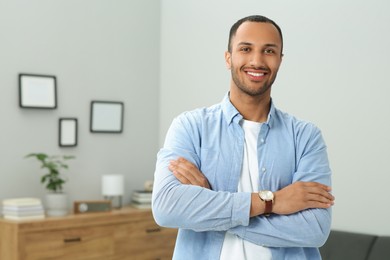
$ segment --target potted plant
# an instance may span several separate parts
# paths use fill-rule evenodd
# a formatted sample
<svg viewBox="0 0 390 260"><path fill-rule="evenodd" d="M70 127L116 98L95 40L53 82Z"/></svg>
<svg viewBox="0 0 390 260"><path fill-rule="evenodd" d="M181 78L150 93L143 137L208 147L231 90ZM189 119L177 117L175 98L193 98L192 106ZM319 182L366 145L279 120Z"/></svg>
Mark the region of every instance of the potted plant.
<svg viewBox="0 0 390 260"><path fill-rule="evenodd" d="M62 155L54 155L50 156L44 153L33 153L26 155L26 158L35 158L41 162L41 168L48 170L41 178L41 183L44 184L48 192L46 195L46 211L47 215L52 216L59 216L66 215L68 211L67 208L67 195L63 191L63 184L67 181L61 176L60 171L64 169L68 169L68 165L65 163L67 160L74 159L74 156Z"/></svg>

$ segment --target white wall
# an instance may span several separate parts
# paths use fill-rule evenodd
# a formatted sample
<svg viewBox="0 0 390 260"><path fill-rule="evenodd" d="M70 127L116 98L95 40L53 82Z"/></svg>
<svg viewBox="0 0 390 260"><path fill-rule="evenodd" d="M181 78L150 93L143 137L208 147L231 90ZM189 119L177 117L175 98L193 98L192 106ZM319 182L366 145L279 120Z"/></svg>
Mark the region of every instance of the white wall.
<svg viewBox="0 0 390 260"><path fill-rule="evenodd" d="M153 178L158 139L159 50L160 28L160 2L152 0L118 0L114 1L96 0L29 0L0 0L0 160L0 199L25 196L42 197L46 190L40 183L41 170L37 161L24 159L25 155L32 152L44 152L52 154L71 154L76 156L76 160L70 162L70 169L64 174L69 180L64 189L70 194L70 203L74 200L101 199L101 175L112 173L124 174L126 181L125 203L129 203L131 190L143 188L144 181ZM20 72L55 75L58 83L58 108L53 110L20 109L18 101L18 86L17 77ZM89 132L90 100L106 100L121 101L125 102L124 129L123 134L98 134ZM77 117L79 122L78 145L73 148L59 148L58 143L58 121L59 117Z"/></svg>
<svg viewBox="0 0 390 260"><path fill-rule="evenodd" d="M360 0L304 0L298 1L230 0L218 1L196 0L190 1L166 0L162 2L161 52L160 145L162 145L165 134L173 117L183 111L202 106L207 106L220 101L228 88L230 72L225 69L223 54L226 48L230 26L237 20L250 14L262 14L268 16L278 22L284 32L285 42L285 55L283 64L273 90L273 98L278 107L299 117L313 122L321 128L329 148L329 154L333 171L333 185L336 202L334 209L333 228L390 235L390 226L388 221L390 213L388 188L390 177L388 164L390 141L390 104L387 100L390 96L389 81L387 71L390 66L390 34L389 30L390 18L390 2L383 0L364 1Z"/></svg>
<svg viewBox="0 0 390 260"><path fill-rule="evenodd" d="M69 179L65 189L71 194L71 200L88 199L100 199L100 175L112 172L126 174L126 203L132 190L142 187L143 182L153 176L156 153L174 116L183 111L219 102L228 89L230 74L225 68L223 56L230 26L241 17L252 14L263 14L276 20L283 28L285 40L285 58L273 91L273 98L279 108L315 123L322 129L329 147L336 199L333 228L390 235L387 185L390 181L387 163L390 141L388 136L390 112L387 70L390 64L390 36L388 30L390 4L385 0L364 1L360 0L303 0L299 1L227 0L165 0L160 2L152 0L116 1L92 0L79 1L73 0L0 0L0 163L0 199L23 196L42 196L45 191L39 182L40 170L36 161L22 159L25 154L39 151L55 154L73 154L77 157L66 174ZM21 72L57 75L59 96L58 109L46 111L18 108L17 75ZM91 100L116 100L125 102L125 124L123 134L93 134L89 132L89 106ZM77 117L79 121L79 142L77 148L58 148L58 118L66 116Z"/></svg>

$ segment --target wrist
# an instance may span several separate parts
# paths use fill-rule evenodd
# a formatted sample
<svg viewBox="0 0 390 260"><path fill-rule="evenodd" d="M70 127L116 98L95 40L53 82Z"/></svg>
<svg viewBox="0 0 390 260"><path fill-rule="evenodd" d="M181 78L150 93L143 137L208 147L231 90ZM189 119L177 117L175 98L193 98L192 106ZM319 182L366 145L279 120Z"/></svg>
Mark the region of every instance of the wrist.
<svg viewBox="0 0 390 260"><path fill-rule="evenodd" d="M272 212L273 213L274 195L274 193L268 190L261 190L263 191L259 191L259 194L258 192L259 197L264 204L264 214L265 216L269 216Z"/></svg>
<svg viewBox="0 0 390 260"><path fill-rule="evenodd" d="M250 213L250 217L258 216L259 215L264 214L265 207L265 203L261 200L258 194L259 193L251 193L251 204Z"/></svg>
<svg viewBox="0 0 390 260"><path fill-rule="evenodd" d="M276 203L276 199L279 198L278 193L278 191L277 191L273 193L274 195L273 208L273 212L274 214L278 214L279 211L280 213L279 205L280 207L280 203Z"/></svg>

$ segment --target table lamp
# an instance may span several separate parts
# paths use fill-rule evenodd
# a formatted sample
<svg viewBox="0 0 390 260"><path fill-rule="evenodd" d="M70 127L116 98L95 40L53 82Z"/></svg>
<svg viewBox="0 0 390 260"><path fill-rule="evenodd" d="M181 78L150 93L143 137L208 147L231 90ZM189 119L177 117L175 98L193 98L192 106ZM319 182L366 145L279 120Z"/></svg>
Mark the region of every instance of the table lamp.
<svg viewBox="0 0 390 260"><path fill-rule="evenodd" d="M121 208L122 206L122 197L124 194L124 177L123 175L115 174L109 174L107 175L103 175L102 178L102 195L103 195L105 199L110 200L114 208Z"/></svg>

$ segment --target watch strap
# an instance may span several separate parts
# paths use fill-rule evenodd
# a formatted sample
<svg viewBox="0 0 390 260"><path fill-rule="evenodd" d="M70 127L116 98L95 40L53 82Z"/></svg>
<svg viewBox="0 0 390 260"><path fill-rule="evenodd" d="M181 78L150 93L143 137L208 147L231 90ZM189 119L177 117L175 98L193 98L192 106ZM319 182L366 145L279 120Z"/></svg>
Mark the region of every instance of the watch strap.
<svg viewBox="0 0 390 260"><path fill-rule="evenodd" d="M264 210L264 214L265 216L269 216L272 212L273 209L274 195L271 191L267 190L263 190L258 193L261 200L264 201L265 205Z"/></svg>
<svg viewBox="0 0 390 260"><path fill-rule="evenodd" d="M270 215L272 212L273 201L271 200L266 201L265 199L264 203L265 201L265 209L264 214L266 215Z"/></svg>

